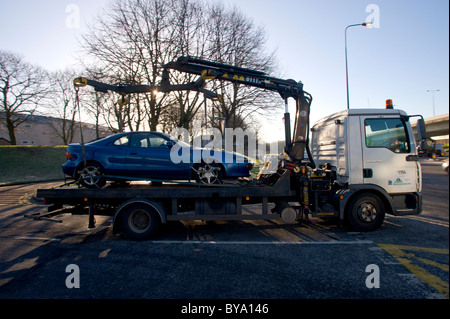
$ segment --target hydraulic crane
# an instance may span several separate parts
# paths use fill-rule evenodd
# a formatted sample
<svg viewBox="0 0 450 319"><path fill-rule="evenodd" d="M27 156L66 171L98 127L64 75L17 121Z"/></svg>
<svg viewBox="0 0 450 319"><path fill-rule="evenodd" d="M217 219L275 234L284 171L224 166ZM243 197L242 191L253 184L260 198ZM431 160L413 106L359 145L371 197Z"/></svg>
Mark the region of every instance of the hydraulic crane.
<svg viewBox="0 0 450 319"><path fill-rule="evenodd" d="M221 97L219 95L204 88L206 80L216 79L256 87L267 90L278 92L285 102L285 112L284 116L285 128L285 136L286 142L285 151L292 162L302 162L306 149L311 167L315 166L309 150L309 121L310 107L312 100L311 95L303 90L303 84L294 80L284 80L269 76L264 72L205 60L186 56L187 57L180 57L176 60L163 65L162 79L159 85L121 85L115 86L84 78L76 78L73 83L76 87L88 85L93 86L96 91L106 92L113 91L123 95L133 93L145 93L154 91L165 92L188 90L204 93L206 98L216 99ZM196 81L185 84L171 84L169 80L169 69L192 74L199 75L199 77ZM288 98L293 98L296 102L296 112L295 117L294 132L291 138L290 115L288 108Z"/></svg>

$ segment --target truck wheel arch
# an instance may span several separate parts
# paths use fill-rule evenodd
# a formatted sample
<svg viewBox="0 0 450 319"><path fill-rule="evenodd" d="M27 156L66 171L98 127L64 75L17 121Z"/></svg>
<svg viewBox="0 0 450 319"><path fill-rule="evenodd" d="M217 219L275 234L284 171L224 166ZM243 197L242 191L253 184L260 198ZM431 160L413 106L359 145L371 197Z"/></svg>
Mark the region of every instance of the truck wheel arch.
<svg viewBox="0 0 450 319"><path fill-rule="evenodd" d="M121 231L122 225L122 218L124 213L130 208L136 205L142 205L146 206L150 209L154 210L158 215L160 219L160 223L165 224L167 221L165 212L162 205L157 202L142 198L137 199L132 199L128 200L123 203L116 209L113 220L113 233L115 234Z"/></svg>
<svg viewBox="0 0 450 319"><path fill-rule="evenodd" d="M353 199L363 193L369 193L374 195L378 197L381 201L384 207L386 213L393 214L394 208L393 202L389 194L385 190L380 187L376 185L369 185L365 184L363 185L355 185L350 189L346 189L345 194L339 196L344 196L340 201L340 219L343 220L345 219L345 213L348 209Z"/></svg>

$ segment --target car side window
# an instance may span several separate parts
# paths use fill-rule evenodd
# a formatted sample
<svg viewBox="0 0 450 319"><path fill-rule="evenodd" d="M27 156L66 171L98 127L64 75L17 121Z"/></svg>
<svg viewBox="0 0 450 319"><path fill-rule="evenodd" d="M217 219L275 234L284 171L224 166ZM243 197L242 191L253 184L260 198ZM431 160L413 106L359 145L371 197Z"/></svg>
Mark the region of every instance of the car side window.
<svg viewBox="0 0 450 319"><path fill-rule="evenodd" d="M145 148L149 147L150 143L149 142L149 138L148 134L133 134L131 138L130 148L131 147L141 148Z"/></svg>
<svg viewBox="0 0 450 319"><path fill-rule="evenodd" d="M160 136L155 135L151 135L150 138L150 147L155 148L167 148L167 144L166 146L167 140Z"/></svg>
<svg viewBox="0 0 450 319"><path fill-rule="evenodd" d="M135 133L131 135L130 142L130 147L141 148L167 148L167 139L158 135L154 134Z"/></svg>
<svg viewBox="0 0 450 319"><path fill-rule="evenodd" d="M396 153L410 153L410 145L406 128L404 123L401 119L397 118L395 119L366 119L364 123L365 125L365 132L366 146L370 148L386 148Z"/></svg>
<svg viewBox="0 0 450 319"><path fill-rule="evenodd" d="M115 141L114 141L113 145L118 146L127 146L129 142L129 137L126 135L121 137Z"/></svg>

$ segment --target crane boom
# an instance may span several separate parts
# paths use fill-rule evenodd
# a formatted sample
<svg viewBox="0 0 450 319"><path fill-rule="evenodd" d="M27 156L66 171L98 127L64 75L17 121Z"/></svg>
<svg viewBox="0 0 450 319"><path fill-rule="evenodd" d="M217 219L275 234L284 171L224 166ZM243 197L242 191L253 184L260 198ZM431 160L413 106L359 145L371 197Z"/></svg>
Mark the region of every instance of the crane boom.
<svg viewBox="0 0 450 319"><path fill-rule="evenodd" d="M310 162L314 166L309 150L309 121L310 107L312 100L311 95L303 90L303 84L294 80L285 80L269 76L263 72L254 70L205 60L191 57L179 57L176 61L170 62L163 66L165 69L169 68L179 71L199 75L204 79L215 79L233 82L277 92L285 101L285 113L284 117L285 125L286 153L290 156L293 161L300 161L304 159L305 150L307 151ZM296 112L294 129L294 133L291 139L290 114L288 110L288 98L294 98L296 102Z"/></svg>
<svg viewBox="0 0 450 319"><path fill-rule="evenodd" d="M290 97L297 98L304 95L303 84L294 80L284 80L267 76L266 73L245 68L228 65L190 57L180 57L175 61L167 63L164 67L188 73L200 75L205 79L215 79L224 80L265 89L278 92L284 100Z"/></svg>

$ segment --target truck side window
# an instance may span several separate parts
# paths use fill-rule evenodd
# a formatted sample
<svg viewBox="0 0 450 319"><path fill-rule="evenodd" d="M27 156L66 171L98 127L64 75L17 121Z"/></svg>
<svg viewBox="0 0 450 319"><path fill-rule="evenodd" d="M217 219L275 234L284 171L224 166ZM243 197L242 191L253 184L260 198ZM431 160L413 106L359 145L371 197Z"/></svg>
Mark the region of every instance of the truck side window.
<svg viewBox="0 0 450 319"><path fill-rule="evenodd" d="M366 146L370 148L386 148L396 153L410 153L410 145L406 128L403 121L398 118L393 119L365 119L365 132Z"/></svg>

